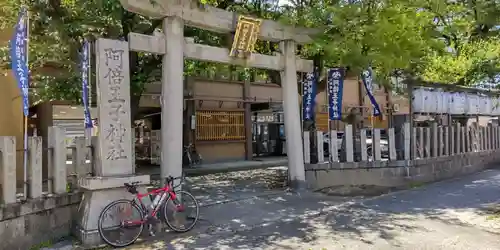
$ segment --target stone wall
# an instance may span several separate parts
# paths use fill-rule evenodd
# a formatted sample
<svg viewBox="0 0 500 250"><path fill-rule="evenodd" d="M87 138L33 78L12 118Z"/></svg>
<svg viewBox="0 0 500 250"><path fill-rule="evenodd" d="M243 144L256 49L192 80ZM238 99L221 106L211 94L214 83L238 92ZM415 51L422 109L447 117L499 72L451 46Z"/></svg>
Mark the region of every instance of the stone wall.
<svg viewBox="0 0 500 250"><path fill-rule="evenodd" d="M90 172L90 165L85 159L88 149L85 145L85 139L81 137L75 138L75 143L70 143L66 140L64 128L56 127L49 127L45 147L42 142L42 137L28 137L28 143L27 186L23 187L23 182L16 179L16 145L23 145L22 141L17 142L15 137L0 136L0 177L1 181L0 196L0 238L2 242L0 250L18 249L22 250L31 249L43 243L56 241L63 237L70 236L74 224L75 216L82 198L77 186L76 181ZM71 164L66 164L68 148L72 150ZM48 163L46 170L42 166L44 151L48 152L45 156Z"/></svg>
<svg viewBox="0 0 500 250"><path fill-rule="evenodd" d="M488 168L496 166L500 161L500 149L477 152L469 152L455 155L405 161L358 162L311 164L306 164L306 180L310 188L317 190L333 186L350 185L354 186L359 185L370 185L386 187L396 187L408 185L412 183L422 183L438 181L472 173Z"/></svg>
<svg viewBox="0 0 500 250"><path fill-rule="evenodd" d="M2 242L0 249L13 250L15 249L24 250L37 246L44 242L55 241L64 237L70 236L71 229L73 226L73 217L77 210L81 200L81 193L71 193L45 198L35 199L29 200L24 203L16 203L0 206L0 238Z"/></svg>

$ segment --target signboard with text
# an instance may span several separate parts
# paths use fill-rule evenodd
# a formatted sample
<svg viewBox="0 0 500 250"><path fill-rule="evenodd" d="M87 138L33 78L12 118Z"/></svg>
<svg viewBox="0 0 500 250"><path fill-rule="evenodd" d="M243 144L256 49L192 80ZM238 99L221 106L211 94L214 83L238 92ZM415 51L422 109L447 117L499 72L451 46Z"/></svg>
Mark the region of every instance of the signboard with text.
<svg viewBox="0 0 500 250"><path fill-rule="evenodd" d="M316 98L317 86L316 86L314 73L307 73L304 80L303 79L302 85L303 89L302 90L302 108L303 120L306 121L314 120L315 98Z"/></svg>
<svg viewBox="0 0 500 250"><path fill-rule="evenodd" d="M343 88L345 72L343 68L332 68L328 70L327 77L327 90L328 108L329 120L342 120L342 110L343 92Z"/></svg>
<svg viewBox="0 0 500 250"><path fill-rule="evenodd" d="M235 57L248 58L250 54L254 49L255 44L257 40L258 35L260 31L260 27L262 20L244 16L239 16L235 34L232 46L230 52L230 57Z"/></svg>

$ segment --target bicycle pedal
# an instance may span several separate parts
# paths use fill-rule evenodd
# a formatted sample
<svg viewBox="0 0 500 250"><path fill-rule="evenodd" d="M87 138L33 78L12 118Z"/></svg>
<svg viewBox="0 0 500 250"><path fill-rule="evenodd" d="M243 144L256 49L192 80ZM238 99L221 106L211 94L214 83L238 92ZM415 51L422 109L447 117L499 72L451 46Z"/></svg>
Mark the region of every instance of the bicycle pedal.
<svg viewBox="0 0 500 250"><path fill-rule="evenodd" d="M153 237L156 236L155 230L153 229L153 225L149 224L148 226L149 236Z"/></svg>
<svg viewBox="0 0 500 250"><path fill-rule="evenodd" d="M154 217L148 217L147 221L149 225L150 224L155 224L159 222L160 220L158 218Z"/></svg>

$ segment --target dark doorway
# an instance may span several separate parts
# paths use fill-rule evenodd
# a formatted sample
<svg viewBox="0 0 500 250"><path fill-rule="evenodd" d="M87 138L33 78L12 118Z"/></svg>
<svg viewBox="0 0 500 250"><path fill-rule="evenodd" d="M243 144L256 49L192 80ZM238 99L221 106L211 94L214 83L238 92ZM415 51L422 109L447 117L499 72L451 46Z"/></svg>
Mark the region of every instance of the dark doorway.
<svg viewBox="0 0 500 250"><path fill-rule="evenodd" d="M258 157L271 156L281 156L286 155L286 143L285 130L283 118L283 114L280 112L265 112L261 113L255 112L252 118L252 140L253 150L254 156Z"/></svg>

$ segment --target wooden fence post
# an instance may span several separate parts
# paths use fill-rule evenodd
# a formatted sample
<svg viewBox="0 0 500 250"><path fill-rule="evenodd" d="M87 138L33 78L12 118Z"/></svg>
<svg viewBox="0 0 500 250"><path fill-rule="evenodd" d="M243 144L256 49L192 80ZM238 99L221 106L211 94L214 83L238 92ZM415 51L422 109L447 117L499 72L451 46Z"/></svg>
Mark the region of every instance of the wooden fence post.
<svg viewBox="0 0 500 250"><path fill-rule="evenodd" d="M90 171L90 170L86 161L87 154L88 148L86 145L86 141L85 137L78 137L76 138L75 139L75 152L73 160L74 165L75 163L75 168L77 176L77 179L87 176L87 175Z"/></svg>
<svg viewBox="0 0 500 250"><path fill-rule="evenodd" d="M332 130L330 131L330 135L329 144L330 142L329 149L330 161L333 162L339 162L338 151L337 136L337 132L336 130Z"/></svg>
<svg viewBox="0 0 500 250"><path fill-rule="evenodd" d="M42 137L28 137L29 149L28 173L29 177L29 189L28 198L38 198L42 196L43 187L42 176Z"/></svg>
<svg viewBox="0 0 500 250"><path fill-rule="evenodd" d="M425 158L424 147L424 128L422 127L418 127L418 154L421 159L424 158Z"/></svg>
<svg viewBox="0 0 500 250"><path fill-rule="evenodd" d="M425 127L424 130L424 154L425 158L430 158L431 156L431 128L429 127Z"/></svg>
<svg viewBox="0 0 500 250"><path fill-rule="evenodd" d="M352 125L349 124L345 126L345 146L346 162L353 162L354 160L353 148L354 144L353 137L353 129Z"/></svg>
<svg viewBox="0 0 500 250"><path fill-rule="evenodd" d="M467 129L465 126L461 128L461 143L462 141L461 145L462 151L464 153L468 152L467 151L466 145L467 147L466 140L467 135L466 133Z"/></svg>
<svg viewBox="0 0 500 250"><path fill-rule="evenodd" d="M67 182L66 159L66 154L67 150L65 140L66 132L64 128L58 127L49 127L48 135L49 143L49 148L51 151L49 155L49 159L50 164L49 166L52 170L52 184L53 188L52 192L58 194L66 193L67 187Z"/></svg>
<svg viewBox="0 0 500 250"><path fill-rule="evenodd" d="M411 129L410 123L404 123L403 127L404 139L404 160L410 160L411 156L411 138L412 134L410 133Z"/></svg>
<svg viewBox="0 0 500 250"><path fill-rule="evenodd" d="M432 144L431 148L432 152L431 153L432 157L437 157L439 156L438 149L439 142L438 141L438 127L436 122L434 122L432 123L431 134L432 132L431 137L432 141L431 144Z"/></svg>
<svg viewBox="0 0 500 250"><path fill-rule="evenodd" d="M445 126L444 129L444 155L446 156L451 155L450 152L450 142L449 138L450 134L449 128L450 128L449 126Z"/></svg>
<svg viewBox="0 0 500 250"><path fill-rule="evenodd" d="M361 157L361 161L368 161L367 148L367 144L366 142L367 138L366 129L361 129L360 132L360 141ZM375 141L375 140L372 139L372 146L374 145Z"/></svg>
<svg viewBox="0 0 500 250"><path fill-rule="evenodd" d="M17 179L16 172L16 141L15 137L11 136L2 136L0 139L1 166L2 182L2 202L5 204L15 203L17 200L16 195L17 191L16 180Z"/></svg>
<svg viewBox="0 0 500 250"><path fill-rule="evenodd" d="M372 148L373 160L376 161L380 161L381 159L381 146L380 148L381 133L380 129L376 128L374 129L373 130L373 135Z"/></svg>
<svg viewBox="0 0 500 250"><path fill-rule="evenodd" d="M444 134L443 128L444 127L440 126L438 128L438 156L443 156L444 154L444 142L443 138Z"/></svg>
<svg viewBox="0 0 500 250"><path fill-rule="evenodd" d="M389 143L389 159L392 160L397 160L396 148L395 141L395 133L394 128L390 128L388 129Z"/></svg>
<svg viewBox="0 0 500 250"><path fill-rule="evenodd" d="M310 164L310 135L309 131L304 131L303 134L303 138L304 156L304 163L306 164Z"/></svg>
<svg viewBox="0 0 500 250"><path fill-rule="evenodd" d="M412 136L411 147L413 158L411 159L416 159L418 156L418 151L417 134L417 127L412 127Z"/></svg>
<svg viewBox="0 0 500 250"><path fill-rule="evenodd" d="M321 131L316 131L317 151L317 155L318 163L324 163L324 158L323 137L323 132Z"/></svg>

